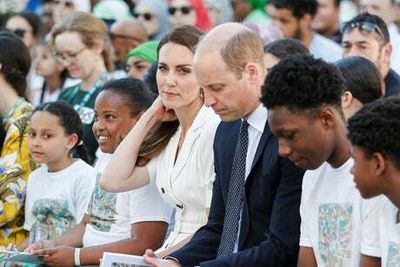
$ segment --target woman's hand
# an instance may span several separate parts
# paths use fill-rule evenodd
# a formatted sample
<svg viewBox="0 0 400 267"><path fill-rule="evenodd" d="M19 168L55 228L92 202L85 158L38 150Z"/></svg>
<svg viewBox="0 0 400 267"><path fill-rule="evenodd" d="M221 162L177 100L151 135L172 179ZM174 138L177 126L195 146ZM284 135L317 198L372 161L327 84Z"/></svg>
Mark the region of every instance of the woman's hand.
<svg viewBox="0 0 400 267"><path fill-rule="evenodd" d="M152 105L149 109L156 117L157 121L165 122L166 121L172 121L177 120L176 114L175 114L174 110L166 108L163 103L160 96L159 95L155 101L154 101Z"/></svg>

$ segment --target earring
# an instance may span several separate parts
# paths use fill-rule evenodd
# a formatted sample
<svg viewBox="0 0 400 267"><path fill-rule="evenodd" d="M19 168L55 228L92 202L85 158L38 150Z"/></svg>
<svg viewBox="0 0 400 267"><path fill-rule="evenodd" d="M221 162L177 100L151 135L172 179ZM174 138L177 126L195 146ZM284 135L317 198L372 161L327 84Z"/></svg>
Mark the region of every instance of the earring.
<svg viewBox="0 0 400 267"><path fill-rule="evenodd" d="M200 95L199 95L201 100L204 100L204 90L201 86L200 89Z"/></svg>

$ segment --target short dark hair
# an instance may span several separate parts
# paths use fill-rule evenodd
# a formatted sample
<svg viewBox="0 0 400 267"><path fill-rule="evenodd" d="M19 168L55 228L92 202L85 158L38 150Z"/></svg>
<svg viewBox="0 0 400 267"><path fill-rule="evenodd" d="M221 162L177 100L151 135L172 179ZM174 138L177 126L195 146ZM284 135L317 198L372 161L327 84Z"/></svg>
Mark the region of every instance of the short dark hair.
<svg viewBox="0 0 400 267"><path fill-rule="evenodd" d="M155 95L148 89L144 82L140 80L129 78L121 78L123 79L113 80L107 83L102 87L102 91L108 91L119 95L123 97L126 103L130 108L132 116L136 116L141 112L147 110L152 104L155 99Z"/></svg>
<svg viewBox="0 0 400 267"><path fill-rule="evenodd" d="M309 14L312 16L316 15L318 5L317 0L269 0L267 4L272 4L275 8L280 9L284 8L290 10L296 18L300 18L304 16L302 15Z"/></svg>
<svg viewBox="0 0 400 267"><path fill-rule="evenodd" d="M341 0L334 0L334 3L335 7L340 7L340 4Z"/></svg>
<svg viewBox="0 0 400 267"><path fill-rule="evenodd" d="M351 92L351 94L363 104L366 104L382 97L381 79L381 75L374 63L364 57L356 56L345 58L334 63L340 70L345 81L346 90Z"/></svg>
<svg viewBox="0 0 400 267"><path fill-rule="evenodd" d="M348 126L348 138L352 144L361 148L368 156L372 156L373 153L378 152L389 158L397 169L400 170L400 116L400 98L395 96L392 97L382 98L366 105L353 116L349 119Z"/></svg>
<svg viewBox="0 0 400 267"><path fill-rule="evenodd" d="M341 103L341 97L344 91L344 82L339 70L334 65L327 63L321 59L316 59L311 56L297 55L289 55L278 63L268 74L265 82L262 88L262 94L261 101L268 109L272 109L278 106L282 106L294 112L299 111L317 109L324 105L330 105L335 106L342 114Z"/></svg>
<svg viewBox="0 0 400 267"><path fill-rule="evenodd" d="M29 50L18 36L13 33L9 32L0 32L0 62L2 65L0 72L4 75L5 79L13 88L20 97L25 97L25 93L27 85L27 81L26 78L30 70L31 62L31 58Z"/></svg>
<svg viewBox="0 0 400 267"><path fill-rule="evenodd" d="M282 59L289 55L297 54L308 55L310 54L308 48L305 46L298 40L290 38L285 38L287 39L283 39L277 40L268 44L264 46L264 53L268 53L280 59Z"/></svg>
<svg viewBox="0 0 400 267"><path fill-rule="evenodd" d="M390 36L387 25L386 24L381 18L375 15L369 14L368 12L364 12L351 19L351 20L344 23L341 28L343 33L346 28L359 23L367 22L371 23L377 27L379 29L383 36L381 36L378 32L378 35L382 38L383 44L386 44L390 42Z"/></svg>

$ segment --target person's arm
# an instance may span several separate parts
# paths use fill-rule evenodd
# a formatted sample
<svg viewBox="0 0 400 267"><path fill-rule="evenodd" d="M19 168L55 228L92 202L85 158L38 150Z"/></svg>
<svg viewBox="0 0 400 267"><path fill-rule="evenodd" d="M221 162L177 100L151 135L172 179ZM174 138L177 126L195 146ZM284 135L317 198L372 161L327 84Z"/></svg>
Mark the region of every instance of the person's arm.
<svg viewBox="0 0 400 267"><path fill-rule="evenodd" d="M142 115L137 123L130 131L117 148L102 175L99 182L101 187L110 192L122 192L127 191L141 187L149 183L149 175L145 167L136 167L136 163L140 147L147 134L156 124L164 120L170 120L174 119L170 111L166 110L162 103L160 98L157 98L151 107Z"/></svg>
<svg viewBox="0 0 400 267"><path fill-rule="evenodd" d="M360 267L381 267L381 258L377 257L375 257L364 255L362 253L360 261Z"/></svg>
<svg viewBox="0 0 400 267"><path fill-rule="evenodd" d="M300 248L297 266L300 267L316 267L317 265L314 252L312 247L307 247L301 246Z"/></svg>
<svg viewBox="0 0 400 267"><path fill-rule="evenodd" d="M97 246L80 248L80 262L82 265L93 264L99 264L99 261L102 257L104 252L111 252L128 254L143 255L143 254L147 248L156 249L162 245L168 226L167 222L157 221L158 222L152 221L148 222L142 222L133 224L131 230L131 238ZM74 258L75 248L67 246L60 246L36 252L39 254L49 255L44 258L46 264L52 266L57 266L74 265Z"/></svg>

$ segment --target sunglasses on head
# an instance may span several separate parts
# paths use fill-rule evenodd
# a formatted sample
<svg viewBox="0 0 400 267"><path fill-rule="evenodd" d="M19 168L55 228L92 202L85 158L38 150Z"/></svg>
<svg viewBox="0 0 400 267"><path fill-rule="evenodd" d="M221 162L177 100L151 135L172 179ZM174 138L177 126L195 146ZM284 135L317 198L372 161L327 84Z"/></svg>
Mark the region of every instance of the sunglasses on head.
<svg viewBox="0 0 400 267"><path fill-rule="evenodd" d="M191 12L192 8L189 6L183 6L181 7L170 7L169 6L168 11L170 15L174 15L176 12L176 11L180 10L181 13L185 15L189 14Z"/></svg>
<svg viewBox="0 0 400 267"><path fill-rule="evenodd" d="M153 14L149 13L145 12L147 13L135 13L132 15L136 18L144 17L143 18L144 20L149 21L153 18Z"/></svg>
<svg viewBox="0 0 400 267"><path fill-rule="evenodd" d="M74 6L72 2L66 1L53 0L52 2L57 5L63 4L65 6L63 7L72 8Z"/></svg>
<svg viewBox="0 0 400 267"><path fill-rule="evenodd" d="M360 30L361 31L367 31L368 33L377 32L382 39L386 39L384 36L384 35L380 28L375 24L371 22L366 22L365 20L365 22L345 23L342 25L341 30L342 33L348 33L354 29L356 28Z"/></svg>

